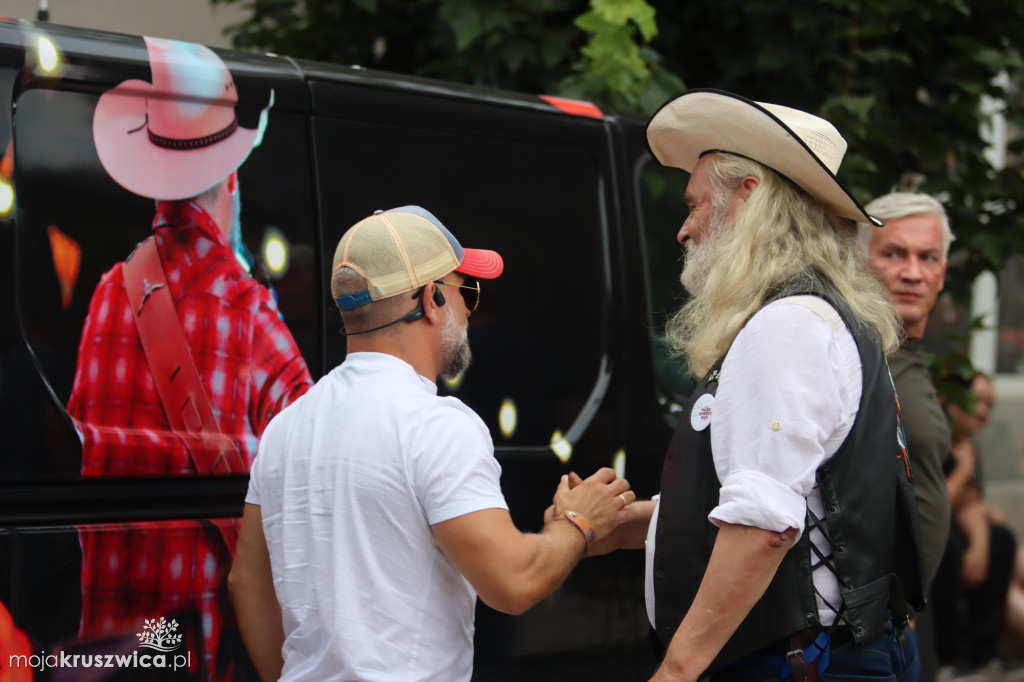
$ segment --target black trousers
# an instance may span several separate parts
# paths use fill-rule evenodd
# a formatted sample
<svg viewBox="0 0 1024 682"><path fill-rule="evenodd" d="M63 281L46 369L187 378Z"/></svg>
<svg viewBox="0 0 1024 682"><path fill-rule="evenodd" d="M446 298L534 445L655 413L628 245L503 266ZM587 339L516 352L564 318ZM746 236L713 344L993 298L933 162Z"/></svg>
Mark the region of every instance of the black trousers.
<svg viewBox="0 0 1024 682"><path fill-rule="evenodd" d="M1016 551L1016 541L1011 532L1003 526L990 526L990 562L988 574L984 582L976 588L965 590L961 578L961 563L966 544L966 538L954 522L944 555L931 590L929 608L934 624L936 652L940 664L973 667L985 664L997 655L1005 624L1008 586L1012 575Z"/></svg>

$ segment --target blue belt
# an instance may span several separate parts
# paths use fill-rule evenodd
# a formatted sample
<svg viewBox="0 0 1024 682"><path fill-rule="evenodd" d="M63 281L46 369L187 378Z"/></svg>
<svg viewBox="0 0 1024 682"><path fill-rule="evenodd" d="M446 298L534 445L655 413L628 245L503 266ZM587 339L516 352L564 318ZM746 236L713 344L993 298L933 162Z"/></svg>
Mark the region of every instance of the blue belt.
<svg viewBox="0 0 1024 682"><path fill-rule="evenodd" d="M802 650L805 666L817 662L817 670L819 674L825 672L830 662L830 654L831 634L827 632L821 632L813 642L806 648ZM743 657L729 664L726 668L741 667L747 665L760 663L764 664L781 665L780 682L792 682L792 666L787 656L775 654L761 653Z"/></svg>

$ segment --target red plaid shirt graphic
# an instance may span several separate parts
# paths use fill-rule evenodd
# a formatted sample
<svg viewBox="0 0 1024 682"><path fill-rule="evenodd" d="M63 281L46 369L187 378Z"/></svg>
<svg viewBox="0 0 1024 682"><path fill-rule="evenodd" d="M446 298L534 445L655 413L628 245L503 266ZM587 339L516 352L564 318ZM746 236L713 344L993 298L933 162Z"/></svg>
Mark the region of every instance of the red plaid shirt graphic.
<svg viewBox="0 0 1024 682"><path fill-rule="evenodd" d="M154 222L155 239L175 306L200 378L222 433L236 439L247 465L255 455L259 437L274 415L304 393L312 383L307 367L268 290L251 278L237 261L222 232L204 210L192 202L160 202ZM209 671L225 668L214 663L224 629L234 624L224 585L231 558L223 540L212 524L196 521L83 527L79 530L83 553L81 637L141 631L142 619L198 610ZM82 476L144 476L193 475L197 473L183 440L170 430L133 321L120 262L101 278L91 301L80 344L76 374L68 409L82 435L83 446Z"/></svg>

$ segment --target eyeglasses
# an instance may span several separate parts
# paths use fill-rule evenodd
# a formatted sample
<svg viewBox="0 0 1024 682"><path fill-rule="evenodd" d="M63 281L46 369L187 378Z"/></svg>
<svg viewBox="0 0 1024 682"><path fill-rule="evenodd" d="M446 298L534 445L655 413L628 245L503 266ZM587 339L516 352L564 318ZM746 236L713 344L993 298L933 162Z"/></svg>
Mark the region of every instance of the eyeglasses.
<svg viewBox="0 0 1024 682"><path fill-rule="evenodd" d="M473 285L460 285L452 283L440 281L435 281L435 284L442 284L459 288L464 290L460 292L464 299L466 307L471 311L475 311L479 303L480 297L480 286L479 281L474 281Z"/></svg>

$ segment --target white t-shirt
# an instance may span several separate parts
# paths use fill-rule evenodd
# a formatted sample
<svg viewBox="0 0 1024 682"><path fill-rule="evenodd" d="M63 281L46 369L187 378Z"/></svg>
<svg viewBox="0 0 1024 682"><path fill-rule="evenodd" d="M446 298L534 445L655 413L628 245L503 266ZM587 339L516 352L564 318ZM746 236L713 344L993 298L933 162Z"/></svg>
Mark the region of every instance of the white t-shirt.
<svg viewBox="0 0 1024 682"><path fill-rule="evenodd" d="M283 680L394 681L458 681L471 679L476 592L442 552L429 526L469 513L490 508L508 509L499 484L500 470L489 433L480 418L456 398L436 396L436 385L394 356L376 353L353 353L302 397L275 417L264 433L252 469L247 502L260 506L277 596L282 608L285 634Z"/></svg>
<svg viewBox="0 0 1024 682"><path fill-rule="evenodd" d="M862 387L862 369L856 342L837 311L817 295L782 298L759 310L740 331L723 361L719 385L710 408L711 440L716 473L721 484L719 503L708 516L712 523L740 524L780 532L792 527L802 534L808 507L819 519L824 517L823 503L814 478L817 468L837 451L850 432L859 409ZM842 601L837 579L823 566L812 573L816 590L837 609ZM656 508L648 531L646 597L649 620L654 624L653 567L657 514ZM825 626L834 623L835 613L818 598L819 617ZM810 539L828 557L831 549L819 530L812 530ZM818 562L812 554L812 566Z"/></svg>

